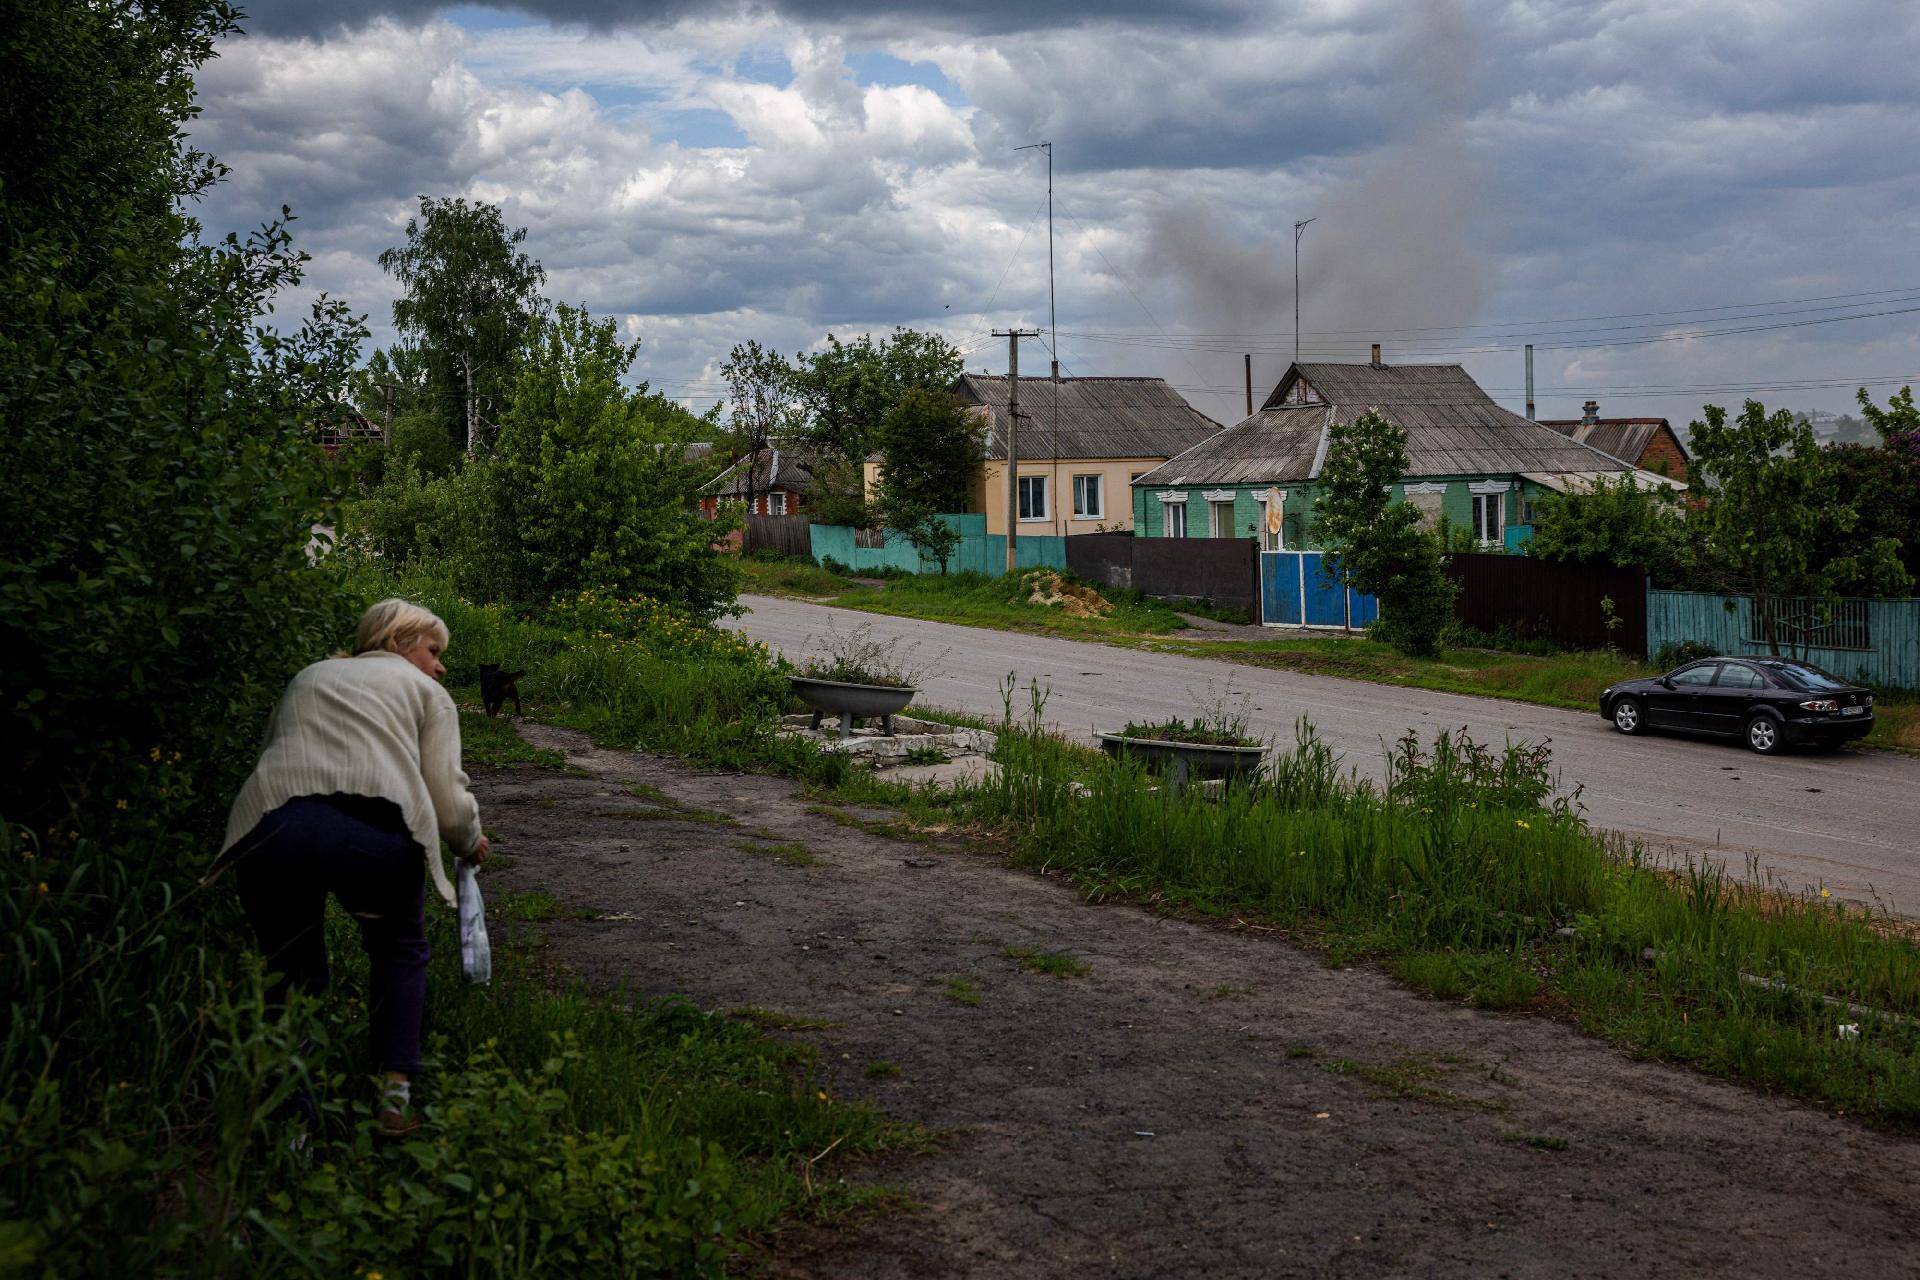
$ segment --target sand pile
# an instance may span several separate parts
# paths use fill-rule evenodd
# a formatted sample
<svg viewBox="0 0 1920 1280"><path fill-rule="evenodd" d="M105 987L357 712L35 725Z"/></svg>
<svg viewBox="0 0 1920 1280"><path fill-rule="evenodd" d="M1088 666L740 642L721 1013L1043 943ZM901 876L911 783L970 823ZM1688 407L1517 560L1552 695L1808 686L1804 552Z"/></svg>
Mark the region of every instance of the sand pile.
<svg viewBox="0 0 1920 1280"><path fill-rule="evenodd" d="M1071 616L1082 617L1097 617L1111 613L1115 606L1092 588L1072 583L1056 572L1042 569L1029 572L1020 580L1030 603L1058 608Z"/></svg>

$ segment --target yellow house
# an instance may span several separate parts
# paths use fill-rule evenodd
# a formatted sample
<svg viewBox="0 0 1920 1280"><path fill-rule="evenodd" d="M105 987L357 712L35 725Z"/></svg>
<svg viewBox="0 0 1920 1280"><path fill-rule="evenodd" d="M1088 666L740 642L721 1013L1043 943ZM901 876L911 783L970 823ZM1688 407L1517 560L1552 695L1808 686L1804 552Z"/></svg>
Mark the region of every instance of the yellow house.
<svg viewBox="0 0 1920 1280"><path fill-rule="evenodd" d="M1175 455L1219 432L1221 425L1193 408L1164 379L1137 377L1083 377L1054 379L1041 376L1019 379L1018 470L1019 532L1024 535L1067 535L1133 528L1132 482ZM965 374L953 385L954 394L985 424L986 446L978 470L969 485L968 511L985 513L987 534L1006 534L1010 503L1006 477L1010 381L1004 376ZM871 497L881 469L877 456L866 461L863 479Z"/></svg>

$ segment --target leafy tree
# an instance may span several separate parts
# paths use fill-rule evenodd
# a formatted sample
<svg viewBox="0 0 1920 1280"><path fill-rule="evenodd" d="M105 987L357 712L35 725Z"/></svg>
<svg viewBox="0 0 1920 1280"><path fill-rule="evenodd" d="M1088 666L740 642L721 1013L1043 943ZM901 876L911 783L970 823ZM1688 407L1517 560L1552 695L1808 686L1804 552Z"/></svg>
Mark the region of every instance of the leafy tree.
<svg viewBox="0 0 1920 1280"><path fill-rule="evenodd" d="M939 562L943 575L960 538L955 528L937 516L966 510L969 483L979 465L984 443L984 425L946 390L920 387L908 389L882 420L875 440L883 456L875 508L886 524L898 530Z"/></svg>
<svg viewBox="0 0 1920 1280"><path fill-rule="evenodd" d="M464 472L486 475L494 512L474 521L501 572L500 590L529 602L586 588L653 596L710 620L732 603L737 590L737 567L712 547L720 527L702 517L690 498L702 475L682 464L680 450L670 448L687 429L680 417L660 413L657 399L622 383L640 348L620 341L613 320L595 320L582 308L562 306L538 324L506 406L496 447L497 460L468 466ZM487 563L483 556L468 560L473 567Z"/></svg>
<svg viewBox="0 0 1920 1280"><path fill-rule="evenodd" d="M877 523L878 517L866 500L863 461L824 453L813 464L807 502L808 515L820 524L865 528Z"/></svg>
<svg viewBox="0 0 1920 1280"><path fill-rule="evenodd" d="M406 291L393 305L393 322L400 332L419 341L433 363L435 387L459 403L465 451L471 453L479 443L483 403L510 380L516 356L544 305L539 290L546 277L540 265L517 248L527 237L524 227L508 232L498 206L457 198L435 199L421 195L418 214L408 220L405 245L382 252L378 261Z"/></svg>
<svg viewBox="0 0 1920 1280"><path fill-rule="evenodd" d="M737 455L749 459L745 502L750 511L766 478L762 469L763 458L772 440L801 434L806 418L807 408L794 367L785 357L750 340L733 348L721 371L729 386L728 442Z"/></svg>
<svg viewBox="0 0 1920 1280"><path fill-rule="evenodd" d="M1758 594L1830 596L1901 591L1911 583L1899 561L1899 542L1893 538L1860 539L1858 513L1847 495L1832 491L1824 481L1821 454L1810 427L1785 409L1769 415L1760 402L1747 400L1739 417L1730 422L1721 406L1705 405L1705 418L1689 428L1694 463L1690 475L1704 482L1708 491L1703 508L1694 518L1703 521L1712 553L1741 589ZM1779 639L1773 631L1774 610L1765 611L1769 649L1777 654ZM1836 559L1816 559L1820 547L1844 546L1848 554Z"/></svg>
<svg viewBox="0 0 1920 1280"><path fill-rule="evenodd" d="M1678 493L1665 485L1640 486L1630 473L1614 481L1598 478L1589 492L1545 495L1535 502L1534 535L1527 545L1528 554L1544 560L1580 564L1596 564L1645 568L1653 585L1668 589L1689 586L1693 557L1687 533L1684 504Z"/></svg>
<svg viewBox="0 0 1920 1280"><path fill-rule="evenodd" d="M1889 398L1887 409L1882 409L1874 404L1864 388L1857 389L1857 398L1863 410L1863 416L1879 435L1886 447L1920 457L1920 408L1915 407L1912 386L1906 386Z"/></svg>
<svg viewBox="0 0 1920 1280"><path fill-rule="evenodd" d="M340 305L323 299L294 332L266 328L267 311L299 283L303 263L281 219L248 236L210 244L178 209L221 173L182 141L193 114L193 72L234 29L235 11L221 2L9 4L0 23L0 236L7 256L0 277L0 469L6 496L0 527L0 840L0 928L8 954L0 970L0 1107L8 1135L0 1161L0 1270L50 1275L145 1275L220 1268L248 1229L242 1216L270 1192L273 1162L255 1159L304 1024L263 1022L257 971L230 958L245 932L230 888L202 884L234 791L254 760L262 724L290 674L339 643L350 600L307 549L332 503L309 428L334 397L364 331ZM183 1170L207 1173L220 1194L181 1194Z"/></svg>
<svg viewBox="0 0 1920 1280"><path fill-rule="evenodd" d="M945 389L964 371L963 358L955 347L940 336L898 326L891 336L876 341L867 333L848 343L829 333L825 349L797 357L794 377L811 415L805 433L810 440L858 462L877 448L880 423L909 390L916 388Z"/></svg>
<svg viewBox="0 0 1920 1280"><path fill-rule="evenodd" d="M1452 619L1453 584L1443 575L1438 542L1419 528L1420 513L1413 505L1393 502L1390 487L1404 476L1408 463L1405 430L1370 411L1353 422L1332 426L1316 506L1315 538L1329 553L1336 572L1352 587L1379 598L1381 614L1370 630L1399 651L1416 657L1437 655L1440 636Z"/></svg>

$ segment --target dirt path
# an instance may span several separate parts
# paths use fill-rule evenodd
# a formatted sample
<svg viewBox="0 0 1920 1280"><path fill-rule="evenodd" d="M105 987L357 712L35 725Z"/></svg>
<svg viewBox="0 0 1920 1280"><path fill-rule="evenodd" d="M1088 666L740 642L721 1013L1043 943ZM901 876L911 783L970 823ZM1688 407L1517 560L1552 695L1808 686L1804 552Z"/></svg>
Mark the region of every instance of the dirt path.
<svg viewBox="0 0 1920 1280"><path fill-rule="evenodd" d="M563 749L586 776L527 770L485 773L476 783L488 824L512 860L496 880L608 918L543 925L559 957L592 982L684 994L708 1009L752 1004L834 1023L802 1035L820 1046L838 1094L873 1097L893 1116L953 1131L936 1153L884 1172L927 1206L857 1231L783 1242L782 1273L813 1276L1887 1276L1915 1274L1920 1143L1876 1135L1840 1118L1676 1069L1636 1062L1563 1026L1425 1001L1369 969L1334 969L1269 937L1165 919L1133 906L1087 906L1064 883L1008 868L989 856L885 839L811 811L782 779L699 773L670 761L597 749L578 734L525 724L528 740ZM1089 971L1074 979L1024 972L1007 948L1071 952ZM793 841L818 861L793 866L767 851ZM898 1075L868 1076L873 1062L897 1064Z"/></svg>

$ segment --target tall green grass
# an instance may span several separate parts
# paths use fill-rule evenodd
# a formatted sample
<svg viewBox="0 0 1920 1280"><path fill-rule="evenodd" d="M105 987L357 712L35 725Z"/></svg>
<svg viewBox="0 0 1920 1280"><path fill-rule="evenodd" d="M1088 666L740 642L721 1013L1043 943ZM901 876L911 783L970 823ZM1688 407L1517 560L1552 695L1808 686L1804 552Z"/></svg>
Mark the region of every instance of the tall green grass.
<svg viewBox="0 0 1920 1280"><path fill-rule="evenodd" d="M549 986L540 970L507 952L486 990L462 982L447 914L430 906L435 938L428 1069L417 1090L428 1122L418 1139L386 1148L371 1145L358 948L346 933L333 939L342 978L327 1002L296 1001L285 1017L267 1016L260 970L228 881L201 882L234 760L201 761L155 748L139 762L140 784L100 831L0 828L0 1275L406 1274L717 1274L783 1218L858 1206L816 1162L873 1149L895 1135L870 1110L833 1105L790 1049L680 1004L642 1006ZM622 745L681 751L719 765L773 764L830 781L845 762L788 746L771 732L785 689L776 664L748 642L662 613L575 601L546 618L468 605L428 580L402 584L368 576L348 588L366 601L399 591L435 604L454 629L450 683L473 685L482 660L528 669L522 692ZM322 1099L322 1124L296 1156L286 1102L305 1083ZM482 758L547 760L491 735L475 740Z"/></svg>
<svg viewBox="0 0 1920 1280"><path fill-rule="evenodd" d="M1232 788L1216 799L1160 786L1135 766L1109 760L1025 728L1003 732L998 777L956 791L947 809L1000 831L1020 863L1068 872L1091 894L1133 894L1210 913L1252 914L1286 925L1339 958L1376 956L1412 986L1488 1006L1566 1009L1588 1029L1632 1049L1830 1104L1892 1127L1920 1126L1920 952L1899 930L1859 911L1738 881L1714 866L1652 867L1635 848L1591 830L1573 797L1552 795L1547 750L1527 745L1493 751L1458 733L1397 744L1384 786L1342 773L1333 755L1304 724L1294 747L1278 754L1263 786Z"/></svg>

